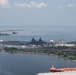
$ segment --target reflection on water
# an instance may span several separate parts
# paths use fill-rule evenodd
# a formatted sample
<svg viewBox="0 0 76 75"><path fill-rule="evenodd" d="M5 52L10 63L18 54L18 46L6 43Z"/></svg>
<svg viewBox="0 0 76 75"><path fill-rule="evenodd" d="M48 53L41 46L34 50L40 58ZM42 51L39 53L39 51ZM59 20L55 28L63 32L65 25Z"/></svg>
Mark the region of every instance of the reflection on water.
<svg viewBox="0 0 76 75"><path fill-rule="evenodd" d="M5 52L12 54L20 53L22 51L10 50L5 50Z"/></svg>

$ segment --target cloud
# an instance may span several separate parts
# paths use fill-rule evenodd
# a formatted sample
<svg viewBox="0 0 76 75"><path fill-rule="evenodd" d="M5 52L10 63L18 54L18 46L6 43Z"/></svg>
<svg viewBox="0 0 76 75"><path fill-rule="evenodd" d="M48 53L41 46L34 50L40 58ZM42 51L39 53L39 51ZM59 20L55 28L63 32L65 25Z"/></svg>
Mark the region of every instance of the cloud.
<svg viewBox="0 0 76 75"><path fill-rule="evenodd" d="M34 7L41 8L47 6L47 4L43 3L41 3L37 5Z"/></svg>
<svg viewBox="0 0 76 75"><path fill-rule="evenodd" d="M9 0L0 0L0 8L9 8L10 7L9 2Z"/></svg>
<svg viewBox="0 0 76 75"><path fill-rule="evenodd" d="M58 9L62 10L68 8L76 8L76 5L74 4L68 4L65 6L58 6Z"/></svg>
<svg viewBox="0 0 76 75"><path fill-rule="evenodd" d="M75 4L68 4L67 7L70 8L74 8L75 6Z"/></svg>
<svg viewBox="0 0 76 75"><path fill-rule="evenodd" d="M39 8L46 7L48 5L46 4L42 2L42 3L31 2L29 3L23 3L19 4L21 3L16 3L15 6L18 7L31 8Z"/></svg>

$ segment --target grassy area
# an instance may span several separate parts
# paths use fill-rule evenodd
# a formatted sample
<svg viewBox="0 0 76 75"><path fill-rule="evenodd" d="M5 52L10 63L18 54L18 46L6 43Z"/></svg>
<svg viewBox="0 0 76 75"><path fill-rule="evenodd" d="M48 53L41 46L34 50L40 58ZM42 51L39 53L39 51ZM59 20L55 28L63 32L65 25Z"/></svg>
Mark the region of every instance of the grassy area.
<svg viewBox="0 0 76 75"><path fill-rule="evenodd" d="M68 53L64 54L65 53L61 54L54 54L57 55L59 57L67 59L76 60L76 54L74 53Z"/></svg>
<svg viewBox="0 0 76 75"><path fill-rule="evenodd" d="M44 53L49 55L53 55L54 56L55 55L59 57L67 59L76 60L76 48L75 50L71 48L65 47L46 47L35 49L36 48L32 49L22 49L12 48L14 47L10 48L6 47L3 49L7 52L13 53L24 52L29 52L40 53Z"/></svg>

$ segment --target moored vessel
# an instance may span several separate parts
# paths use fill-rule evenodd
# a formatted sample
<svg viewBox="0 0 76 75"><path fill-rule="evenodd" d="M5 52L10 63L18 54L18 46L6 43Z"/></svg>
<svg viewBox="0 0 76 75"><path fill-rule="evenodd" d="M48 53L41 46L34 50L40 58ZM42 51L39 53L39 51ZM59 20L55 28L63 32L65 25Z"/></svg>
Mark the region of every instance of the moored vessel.
<svg viewBox="0 0 76 75"><path fill-rule="evenodd" d="M53 72L65 72L72 71L76 71L76 68L74 67L68 68L70 67L66 68L55 68L52 64L52 68L50 68L50 71Z"/></svg>

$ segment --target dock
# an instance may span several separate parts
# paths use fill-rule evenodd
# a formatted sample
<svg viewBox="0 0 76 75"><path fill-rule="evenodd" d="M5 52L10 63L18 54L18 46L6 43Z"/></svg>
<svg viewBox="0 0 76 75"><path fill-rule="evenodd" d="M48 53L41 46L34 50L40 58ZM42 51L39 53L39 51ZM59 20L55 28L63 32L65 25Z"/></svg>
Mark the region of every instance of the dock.
<svg viewBox="0 0 76 75"><path fill-rule="evenodd" d="M76 75L76 71L72 71L70 72L55 72L51 73L53 72L41 73L36 74L38 75Z"/></svg>

